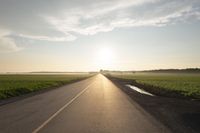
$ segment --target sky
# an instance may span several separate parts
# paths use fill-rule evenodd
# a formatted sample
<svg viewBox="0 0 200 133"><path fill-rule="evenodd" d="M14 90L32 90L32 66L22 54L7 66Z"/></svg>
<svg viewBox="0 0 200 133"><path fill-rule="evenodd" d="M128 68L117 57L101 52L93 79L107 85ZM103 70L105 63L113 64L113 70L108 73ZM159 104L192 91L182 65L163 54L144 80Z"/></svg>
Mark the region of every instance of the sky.
<svg viewBox="0 0 200 133"><path fill-rule="evenodd" d="M98 71L99 69L122 70L140 70L159 69L200 67L200 0L0 0L0 72L19 72L42 71Z"/></svg>

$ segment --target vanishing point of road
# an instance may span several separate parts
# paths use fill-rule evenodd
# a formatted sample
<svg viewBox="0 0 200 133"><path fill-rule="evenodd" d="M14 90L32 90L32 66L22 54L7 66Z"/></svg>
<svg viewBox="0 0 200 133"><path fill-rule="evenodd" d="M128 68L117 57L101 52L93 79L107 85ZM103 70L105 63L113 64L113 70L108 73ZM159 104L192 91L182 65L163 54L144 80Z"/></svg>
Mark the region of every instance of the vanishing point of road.
<svg viewBox="0 0 200 133"><path fill-rule="evenodd" d="M102 75L99 74L90 78L74 83L43 93L26 98L10 103L0 106L0 132L3 133L162 133L166 133L170 132L168 129L155 119L147 112L143 109L135 102L131 99L108 79Z"/></svg>

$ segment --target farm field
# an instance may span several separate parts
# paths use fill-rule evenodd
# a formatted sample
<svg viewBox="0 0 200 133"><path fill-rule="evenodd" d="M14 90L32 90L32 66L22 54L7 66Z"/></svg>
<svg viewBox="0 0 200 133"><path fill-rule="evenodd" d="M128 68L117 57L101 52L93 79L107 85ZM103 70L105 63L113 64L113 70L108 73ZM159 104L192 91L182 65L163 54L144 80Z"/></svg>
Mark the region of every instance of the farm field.
<svg viewBox="0 0 200 133"><path fill-rule="evenodd" d="M134 73L109 73L110 76L122 79L124 79L132 81L133 84L137 84L145 86L143 89L147 89L146 90L156 94L159 94L169 96L177 96L195 98L200 99L200 74L182 73L165 73L141 72L138 72Z"/></svg>
<svg viewBox="0 0 200 133"><path fill-rule="evenodd" d="M92 76L92 74L86 73L79 73L75 74L8 74L0 75L0 99L3 99L16 96L22 95L28 93L46 89L60 86L71 82L86 78L90 76Z"/></svg>

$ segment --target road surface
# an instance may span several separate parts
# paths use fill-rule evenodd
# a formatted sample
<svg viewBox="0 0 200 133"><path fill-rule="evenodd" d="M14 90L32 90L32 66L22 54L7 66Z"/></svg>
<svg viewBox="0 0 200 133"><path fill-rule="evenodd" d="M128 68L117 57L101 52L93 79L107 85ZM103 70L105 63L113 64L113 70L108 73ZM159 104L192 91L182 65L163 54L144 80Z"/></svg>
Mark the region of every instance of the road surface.
<svg viewBox="0 0 200 133"><path fill-rule="evenodd" d="M123 92L118 88L109 80L101 74L99 74L91 78L68 85L53 90L20 100L15 102L0 106L0 132L3 133L72 133L162 133L166 133L170 132L167 128L157 121L149 114L142 109L137 103L132 100Z"/></svg>

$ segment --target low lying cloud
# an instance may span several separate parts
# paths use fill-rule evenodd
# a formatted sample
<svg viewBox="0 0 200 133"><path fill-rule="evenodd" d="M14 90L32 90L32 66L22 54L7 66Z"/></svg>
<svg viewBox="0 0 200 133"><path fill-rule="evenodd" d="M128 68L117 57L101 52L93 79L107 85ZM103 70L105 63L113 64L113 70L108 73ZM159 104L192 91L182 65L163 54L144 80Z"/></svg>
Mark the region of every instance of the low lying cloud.
<svg viewBox="0 0 200 133"><path fill-rule="evenodd" d="M112 29L127 27L156 26L163 26L180 23L196 21L200 20L200 0L108 0L60 0L54 0L50 1L44 0L43 1L39 0L32 1L28 0L21 0L17 1L9 0L2 0L0 3L0 17L2 18L0 22L0 27L9 31L19 38L24 38L32 40L48 41L55 42L72 41L77 38L77 34L82 35L92 35L96 34L100 32L108 32L114 30ZM0 48L6 51L12 51L19 50L13 39L15 39L11 34L7 34L7 37L0 36Z"/></svg>
<svg viewBox="0 0 200 133"><path fill-rule="evenodd" d="M28 39L36 40L45 41L61 42L68 41L72 41L76 39L76 37L72 35L69 34L63 37L58 37L54 36L56 37L44 36L36 36L28 35L20 34L15 36Z"/></svg>
<svg viewBox="0 0 200 133"><path fill-rule="evenodd" d="M11 38L4 37L0 37L0 53L5 53L18 51L22 49L23 48L18 47L15 43Z"/></svg>

